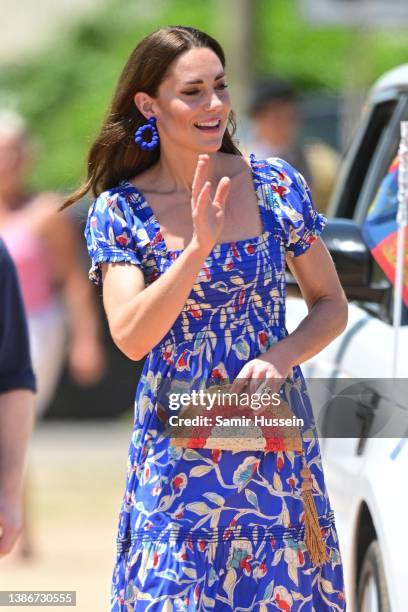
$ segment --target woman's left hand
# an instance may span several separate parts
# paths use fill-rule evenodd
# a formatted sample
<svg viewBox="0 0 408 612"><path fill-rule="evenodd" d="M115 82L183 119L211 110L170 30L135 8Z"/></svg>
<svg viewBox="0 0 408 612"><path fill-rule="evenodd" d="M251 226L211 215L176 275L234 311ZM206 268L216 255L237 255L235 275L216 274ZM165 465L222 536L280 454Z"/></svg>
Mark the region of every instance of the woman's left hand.
<svg viewBox="0 0 408 612"><path fill-rule="evenodd" d="M246 387L248 394L267 392L277 394L288 376L292 374L292 366L289 357L275 345L264 353L246 363L240 371L233 383L230 390L231 393L235 392L239 393L242 388Z"/></svg>

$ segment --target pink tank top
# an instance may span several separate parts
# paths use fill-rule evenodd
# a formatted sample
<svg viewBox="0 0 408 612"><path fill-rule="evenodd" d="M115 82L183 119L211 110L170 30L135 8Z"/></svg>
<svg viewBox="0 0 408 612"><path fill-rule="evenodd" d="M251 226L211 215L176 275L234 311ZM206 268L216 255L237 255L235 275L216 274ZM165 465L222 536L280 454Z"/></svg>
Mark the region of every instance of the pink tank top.
<svg viewBox="0 0 408 612"><path fill-rule="evenodd" d="M48 307L54 302L53 275L52 263L46 246L40 238L35 235L22 215L16 213L6 224L0 227L0 233L6 245L15 264L18 276L27 315L36 313Z"/></svg>

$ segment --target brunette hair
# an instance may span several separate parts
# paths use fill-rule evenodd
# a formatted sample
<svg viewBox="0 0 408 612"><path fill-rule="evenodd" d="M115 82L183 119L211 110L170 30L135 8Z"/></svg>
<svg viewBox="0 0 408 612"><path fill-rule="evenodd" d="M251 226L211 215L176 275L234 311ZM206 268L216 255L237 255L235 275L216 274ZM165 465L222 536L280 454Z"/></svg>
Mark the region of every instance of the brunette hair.
<svg viewBox="0 0 408 612"><path fill-rule="evenodd" d="M193 48L201 47L213 49L225 69L225 56L221 46L214 38L196 28L185 26L168 26L156 30L142 40L132 52L120 76L110 108L104 120L99 134L89 150L87 168L87 179L81 187L65 199L59 211L83 198L90 190L95 198L102 192L116 185L122 180L128 180L156 163L160 155L160 144L156 149L143 151L134 143L134 132L141 125L146 122L146 118L140 112L134 102L134 94L138 91L143 91L153 97L157 96L159 86L165 77L171 64L179 55ZM236 128L235 116L231 110L227 127L219 150L226 153L242 155L232 139Z"/></svg>

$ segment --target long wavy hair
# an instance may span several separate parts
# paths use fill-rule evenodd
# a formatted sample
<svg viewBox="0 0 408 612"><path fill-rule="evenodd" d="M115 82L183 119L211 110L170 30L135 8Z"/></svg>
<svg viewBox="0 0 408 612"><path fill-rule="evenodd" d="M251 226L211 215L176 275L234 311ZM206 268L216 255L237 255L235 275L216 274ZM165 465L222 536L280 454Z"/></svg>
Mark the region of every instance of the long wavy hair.
<svg viewBox="0 0 408 612"><path fill-rule="evenodd" d="M142 40L132 52L120 76L110 108L104 120L99 134L89 150L87 164L87 177L82 186L66 198L59 210L64 209L82 198L90 191L95 198L102 192L117 185L121 180L128 180L155 164L160 156L160 144L156 149L144 151L134 143L134 132L141 125L146 123L146 119L138 109L134 102L134 94L138 91L142 91L153 97L157 97L159 87L165 77L172 62L183 53L193 48L202 47L211 49L218 57L225 69L225 56L222 48L216 40L207 34L195 28L186 26L168 26L156 30ZM231 154L242 155L233 141L236 125L234 114L231 110L226 130L224 134L220 151Z"/></svg>

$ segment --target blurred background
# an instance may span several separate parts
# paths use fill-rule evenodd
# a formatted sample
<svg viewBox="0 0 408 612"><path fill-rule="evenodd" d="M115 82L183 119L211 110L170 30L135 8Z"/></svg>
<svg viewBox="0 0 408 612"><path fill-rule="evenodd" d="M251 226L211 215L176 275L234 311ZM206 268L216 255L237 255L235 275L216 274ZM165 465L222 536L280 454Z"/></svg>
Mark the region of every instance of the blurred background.
<svg viewBox="0 0 408 612"><path fill-rule="evenodd" d="M0 108L17 109L27 121L35 152L35 163L31 163L28 184L33 191L54 190L64 194L77 187L85 176L86 152L99 127L126 59L139 40L154 29L166 24L189 24L205 30L219 39L225 48L231 93L238 118L237 137L242 150L271 154L289 147L300 148L305 163L302 169L312 185L316 205L322 212L326 209L338 164L352 137L367 89L385 71L406 61L408 53L406 38L407 9L397 1L393 20L393 6L365 0L321 0L317 2L277 0L209 0L204 4L178 0L80 0L43 0L14 3L0 0L2 20L7 25L0 40ZM132 402L135 366L115 351L109 343L109 374L96 388L76 389L63 371L59 388L47 410L46 419L61 418L113 417L127 410ZM78 227L78 248L82 250L83 270L87 269L88 259L81 231L89 201L85 201L69 210ZM274 116L284 125L291 123L293 134L268 134L277 144L264 142L258 137L268 123L274 126ZM100 291L95 289L96 304L101 307Z"/></svg>
<svg viewBox="0 0 408 612"><path fill-rule="evenodd" d="M63 195L76 188L85 177L87 151L100 126L120 73L132 49L147 34L163 25L190 25L205 30L219 40L225 50L230 89L238 121L237 138L242 152L282 156L297 165L311 184L317 208L326 212L340 163L352 139L368 89L382 73L407 61L407 3L396 0L387 4L371 0L208 0L204 3L187 0L23 0L17 3L0 0L2 31L0 39L0 113L18 113L26 122L20 133L29 138L32 160L26 174L26 190L35 194L50 192ZM89 296L84 297L88 316L98 321L101 346L88 354L98 355L99 371L86 373L86 366L70 367L67 345L69 312L76 307L67 289L56 290L55 302L62 316L55 325L63 330L55 344L48 327L36 328L37 338L54 365L53 380L44 396L30 453L30 544L0 562L0 589L72 589L78 591L78 610L105 610L114 558L116 522L125 480L126 457L133 424L133 399L142 364L129 361L114 347L103 315L101 289L89 284ZM85 280L89 261L82 232L90 200L85 200L63 213L73 228L76 266Z"/></svg>

